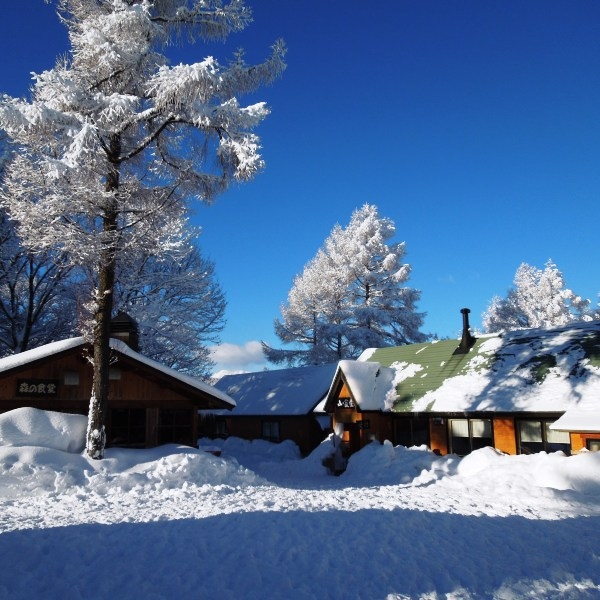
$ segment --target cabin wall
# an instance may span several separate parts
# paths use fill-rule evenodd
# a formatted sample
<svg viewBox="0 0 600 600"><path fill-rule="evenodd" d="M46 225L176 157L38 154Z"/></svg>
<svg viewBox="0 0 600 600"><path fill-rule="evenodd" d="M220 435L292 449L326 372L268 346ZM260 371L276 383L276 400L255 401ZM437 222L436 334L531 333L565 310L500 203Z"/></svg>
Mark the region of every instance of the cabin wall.
<svg viewBox="0 0 600 600"><path fill-rule="evenodd" d="M515 418L507 416L500 417L491 417L494 447L504 453L513 455L517 455L517 448L515 424ZM442 417L438 416L430 416L430 446L431 450L439 454L444 455L450 452L448 415Z"/></svg>
<svg viewBox="0 0 600 600"><path fill-rule="evenodd" d="M267 439L276 443L285 440L290 440L297 444L304 457L314 450L324 438L325 434L314 416L310 415L290 416L242 416L228 415L224 417L226 424L227 436L237 437L248 440ZM276 424L276 428L270 429L271 433L278 431L278 439L270 439L264 435L263 428L264 423Z"/></svg>
<svg viewBox="0 0 600 600"><path fill-rule="evenodd" d="M584 433L576 432L578 433L573 432L570 434L572 454L574 454L582 450L587 449L588 440L600 440L600 432L590 432Z"/></svg>
<svg viewBox="0 0 600 600"><path fill-rule="evenodd" d="M516 435L514 418L507 417L503 418L496 418L492 419L494 443L495 448L510 455L516 455L517 453Z"/></svg>
<svg viewBox="0 0 600 600"><path fill-rule="evenodd" d="M140 371L122 362L111 367L111 377L109 389L109 408L106 425L108 443L141 446L153 446L163 443L180 443L192 446L196 445L198 434L196 413L198 406L183 394L160 383L160 378L149 377L147 372ZM37 364L33 363L5 374L0 374L0 413L22 407L31 407L53 411L88 415L93 373L90 363L83 356L80 347L76 351L56 356ZM129 443L126 437L137 428L136 443ZM113 435L113 428L122 432L117 436Z"/></svg>
<svg viewBox="0 0 600 600"><path fill-rule="evenodd" d="M24 406L30 406L48 410L70 411L82 414L87 413L92 382L92 369L81 356L69 355L61 357L38 366L28 366L16 372L12 371L8 374L0 374L0 411L3 412ZM31 391L25 392L21 391L25 385ZM42 388L46 388L47 393L42 392ZM36 386L39 391L33 391ZM53 386L50 394L50 386Z"/></svg>
<svg viewBox="0 0 600 600"><path fill-rule="evenodd" d="M340 436L345 448L345 452L349 455L359 450L369 443L375 440L382 442L386 439L392 439L393 429L393 424L388 414L377 411L360 411L354 406L349 407L338 407L332 414L332 429Z"/></svg>
<svg viewBox="0 0 600 600"><path fill-rule="evenodd" d="M443 418L433 418L429 417L430 429L430 449L437 454L446 455L449 451L449 447L447 425L447 419Z"/></svg>

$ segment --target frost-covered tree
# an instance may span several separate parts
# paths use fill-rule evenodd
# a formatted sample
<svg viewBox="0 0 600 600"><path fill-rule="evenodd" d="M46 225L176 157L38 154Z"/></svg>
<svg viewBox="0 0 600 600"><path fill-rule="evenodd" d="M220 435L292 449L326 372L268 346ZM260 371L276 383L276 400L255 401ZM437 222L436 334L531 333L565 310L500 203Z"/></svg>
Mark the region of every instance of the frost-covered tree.
<svg viewBox="0 0 600 600"><path fill-rule="evenodd" d="M6 356L68 337L76 331L77 313L76 299L71 279L72 270L66 257L50 251L33 253L23 248L15 233L13 225L0 208L0 356Z"/></svg>
<svg viewBox="0 0 600 600"><path fill-rule="evenodd" d="M12 150L10 146L10 143L5 133L0 129L0 181L4 174L4 171L6 166L10 160L12 156Z"/></svg>
<svg viewBox="0 0 600 600"><path fill-rule="evenodd" d="M376 206L367 204L355 210L347 227L335 226L322 247L295 280L287 301L282 307L282 319L275 320L275 333L284 344L293 344L301 347L294 349L275 349L263 344L266 357L274 363L303 364L323 363L358 356L365 348L398 345L427 340L427 336L420 331L425 314L415 311L421 292L405 286L410 276L410 266L403 263L405 243L389 243L396 233L395 225L391 219L380 217Z"/></svg>
<svg viewBox="0 0 600 600"><path fill-rule="evenodd" d="M187 254L178 260L168 257L159 260L153 256L140 257L137 268L118 273L115 294L115 308L129 314L138 323L140 348L143 354L161 363L191 375L209 379L213 365L207 345L219 342L218 335L224 327L226 300L215 275L214 264L202 255L197 247L190 243Z"/></svg>
<svg viewBox="0 0 600 600"><path fill-rule="evenodd" d="M284 344L294 345L297 349L274 349L263 343L263 350L267 358L273 363L302 364L324 364L349 355L348 342L343 335L344 326L348 319L346 286L342 278L337 276L336 267L322 248L305 267L300 275L296 276L286 304L281 307L282 319L276 319L274 323L275 333Z"/></svg>
<svg viewBox="0 0 600 600"><path fill-rule="evenodd" d="M548 260L543 271L526 263L522 263L517 269L514 280L514 286L508 290L506 298L494 297L482 317L482 323L484 330L491 333L524 328L542 328L562 325L574 321L588 318L589 300L584 299L565 287L563 275L552 261Z"/></svg>
<svg viewBox="0 0 600 600"><path fill-rule="evenodd" d="M275 43L271 56L262 64L247 65L240 51L226 67L210 56L194 64L169 65L164 50L178 40L221 39L247 26L252 16L242 0L231 0L227 5L218 0L57 0L59 15L68 28L71 52L50 70L35 76L31 101L4 97L0 103L0 125L20 147L19 155L9 167L1 200L19 227L19 234L28 247L66 252L78 266L94 265L98 286L89 302L93 317L90 335L93 345L93 381L88 421L87 454L96 459L104 455L110 357L109 332L117 267L123 270L142 254L160 256L181 251L187 199L195 198L208 203L233 181L248 181L263 167L258 137L252 132L269 112L264 102L242 107L237 97L275 79L284 68L282 43Z"/></svg>
<svg viewBox="0 0 600 600"><path fill-rule="evenodd" d="M75 331L76 318L75 299L68 282L71 270L65 257L49 251L33 253L24 248L16 234L14 225L8 217L4 209L0 207L0 357L16 353L66 337ZM0 179L12 155L11 147L4 133L0 132Z"/></svg>

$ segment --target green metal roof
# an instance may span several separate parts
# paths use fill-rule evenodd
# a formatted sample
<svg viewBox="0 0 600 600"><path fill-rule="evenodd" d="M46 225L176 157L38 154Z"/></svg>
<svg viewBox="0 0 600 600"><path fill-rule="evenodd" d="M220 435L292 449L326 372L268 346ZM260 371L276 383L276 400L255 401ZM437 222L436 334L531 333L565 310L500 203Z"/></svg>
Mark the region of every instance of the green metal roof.
<svg viewBox="0 0 600 600"><path fill-rule="evenodd" d="M393 364L404 363L415 365L420 368L415 374L404 379L397 387L398 397L393 407L393 411L411 411L413 402L424 396L427 392L437 390L446 379L461 374L465 370L468 363L478 351L480 345L490 337L477 339L473 347L466 353L456 353L460 340L446 340L402 346L376 349L368 359L369 361L378 362L383 366L389 367Z"/></svg>
<svg viewBox="0 0 600 600"><path fill-rule="evenodd" d="M393 367L396 372L395 387L397 396L391 410L398 412L493 410L499 411L562 410L581 404L600 404L600 320L586 322L572 323L553 328L522 330L479 337L467 353L459 353L460 340L448 340L394 347L375 349L362 359L378 363L385 367Z"/></svg>

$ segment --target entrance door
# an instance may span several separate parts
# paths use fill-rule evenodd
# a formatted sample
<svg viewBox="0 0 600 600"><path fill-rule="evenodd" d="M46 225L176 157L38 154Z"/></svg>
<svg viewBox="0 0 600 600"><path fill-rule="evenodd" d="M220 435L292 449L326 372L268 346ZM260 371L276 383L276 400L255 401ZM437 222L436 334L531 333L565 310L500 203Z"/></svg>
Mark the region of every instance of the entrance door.
<svg viewBox="0 0 600 600"><path fill-rule="evenodd" d="M347 450L348 456L360 450L361 444L360 431L356 423L344 423L344 431L342 439Z"/></svg>

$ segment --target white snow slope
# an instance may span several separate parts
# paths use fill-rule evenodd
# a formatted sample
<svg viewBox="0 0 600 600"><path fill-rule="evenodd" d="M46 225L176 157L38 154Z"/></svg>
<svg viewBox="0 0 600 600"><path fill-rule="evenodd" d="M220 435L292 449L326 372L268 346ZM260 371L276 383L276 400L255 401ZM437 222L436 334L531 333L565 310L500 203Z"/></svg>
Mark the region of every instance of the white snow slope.
<svg viewBox="0 0 600 600"><path fill-rule="evenodd" d="M425 449L370 445L351 458L347 472L337 478L327 474L320 460L332 450L328 440L303 461L292 443L248 442L233 438L220 443L221 458L203 451L172 445L149 450L108 449L106 460L94 461L72 450L81 443L81 423L64 415L21 409L0 415L0 598L223 599L359 599L600 598L600 453L505 456L487 447L461 460L455 456L439 457Z"/></svg>

